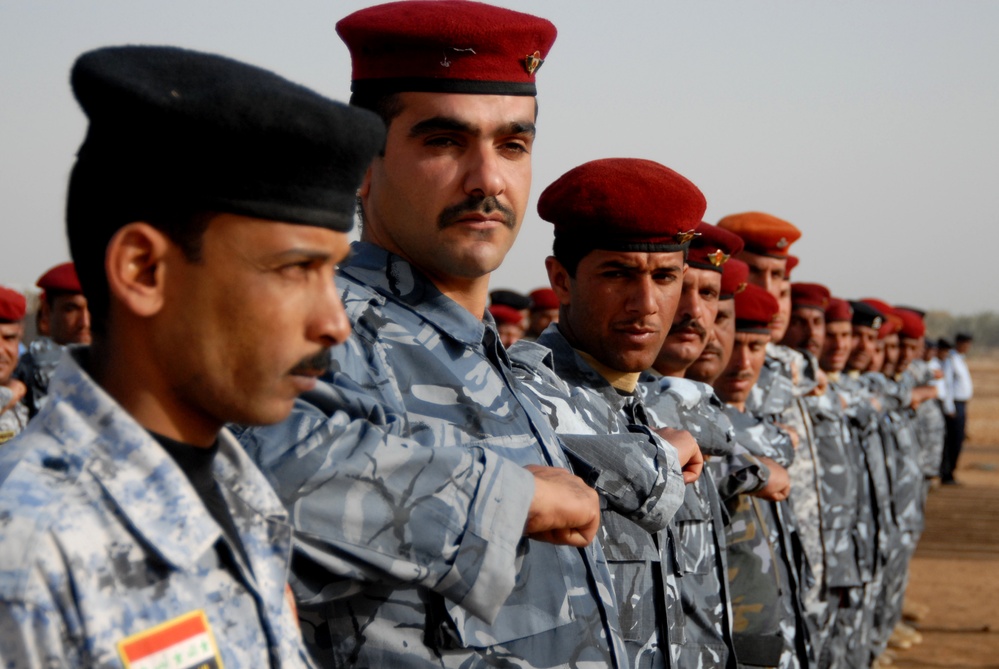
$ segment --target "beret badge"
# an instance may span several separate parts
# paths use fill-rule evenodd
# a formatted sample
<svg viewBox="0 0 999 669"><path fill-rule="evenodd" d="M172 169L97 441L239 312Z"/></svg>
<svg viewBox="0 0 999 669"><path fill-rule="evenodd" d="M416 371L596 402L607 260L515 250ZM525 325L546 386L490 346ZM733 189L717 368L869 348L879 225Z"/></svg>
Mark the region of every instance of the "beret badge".
<svg viewBox="0 0 999 669"><path fill-rule="evenodd" d="M775 244L776 248L781 249L788 247L790 242L784 237L781 237Z"/></svg>
<svg viewBox="0 0 999 669"><path fill-rule="evenodd" d="M740 283L735 291L735 295L741 293L745 291L749 283L745 282L741 282L743 283Z"/></svg>
<svg viewBox="0 0 999 669"><path fill-rule="evenodd" d="M537 50L532 54L525 56L525 68L528 74L534 74L537 69L544 63L544 59L541 56L541 52Z"/></svg>
<svg viewBox="0 0 999 669"><path fill-rule="evenodd" d="M720 249L718 249L712 253L707 255L709 262L716 267L720 267L730 259L730 255L725 253Z"/></svg>
<svg viewBox="0 0 999 669"><path fill-rule="evenodd" d="M676 243L682 245L687 244L696 237L701 235L692 229L687 231L683 232L676 233L675 237Z"/></svg>
<svg viewBox="0 0 999 669"><path fill-rule="evenodd" d="M871 326L874 329L880 329L883 323L883 319L879 316L878 316L873 319Z"/></svg>

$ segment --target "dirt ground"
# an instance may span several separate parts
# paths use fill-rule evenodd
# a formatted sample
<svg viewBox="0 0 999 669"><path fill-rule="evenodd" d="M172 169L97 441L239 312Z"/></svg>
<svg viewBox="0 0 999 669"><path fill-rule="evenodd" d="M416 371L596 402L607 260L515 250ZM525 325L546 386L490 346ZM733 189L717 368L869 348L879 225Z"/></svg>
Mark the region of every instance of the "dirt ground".
<svg viewBox="0 0 999 669"><path fill-rule="evenodd" d="M904 668L999 668L999 356L969 360L976 392L969 406L969 435L955 475L961 485L942 487L930 493L927 505L927 525L911 565L907 599L930 606L928 615L915 625L924 637L924 642L908 650L898 651L893 666Z"/></svg>

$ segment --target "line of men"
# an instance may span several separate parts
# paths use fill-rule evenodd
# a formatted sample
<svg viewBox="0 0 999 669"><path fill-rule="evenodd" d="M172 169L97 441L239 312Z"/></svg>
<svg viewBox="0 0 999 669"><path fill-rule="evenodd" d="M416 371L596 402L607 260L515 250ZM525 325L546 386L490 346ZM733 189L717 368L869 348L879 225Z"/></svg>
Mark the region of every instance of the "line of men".
<svg viewBox="0 0 999 669"><path fill-rule="evenodd" d="M767 213L738 214L709 225L703 193L685 177L651 160L597 159L569 171L543 191L537 209L555 232L547 269L559 317L530 341L506 347L488 310L489 278L513 244L527 208L537 116L535 76L557 36L545 19L475 2L412 0L362 9L336 24L353 60L351 107L332 102L271 73L226 58L167 47L110 47L82 55L71 82L90 124L70 180L66 223L74 265L91 315L92 343L64 351L35 417L0 453L0 657L4 666L644 667L869 666L898 622L907 563L918 536L925 487L911 405L927 391L899 360L887 375L872 365L882 321L916 327L910 312L830 301L828 291L787 286L788 249L800 232ZM347 247L356 207L362 240Z"/></svg>

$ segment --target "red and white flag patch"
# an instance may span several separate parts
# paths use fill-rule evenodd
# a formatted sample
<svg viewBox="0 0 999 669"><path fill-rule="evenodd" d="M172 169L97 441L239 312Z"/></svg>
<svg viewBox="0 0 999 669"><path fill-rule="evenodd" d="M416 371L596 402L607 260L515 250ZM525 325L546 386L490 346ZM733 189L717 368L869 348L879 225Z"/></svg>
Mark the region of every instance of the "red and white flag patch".
<svg viewBox="0 0 999 669"><path fill-rule="evenodd" d="M224 669L207 617L203 610L195 610L127 638L118 643L119 652L126 669Z"/></svg>

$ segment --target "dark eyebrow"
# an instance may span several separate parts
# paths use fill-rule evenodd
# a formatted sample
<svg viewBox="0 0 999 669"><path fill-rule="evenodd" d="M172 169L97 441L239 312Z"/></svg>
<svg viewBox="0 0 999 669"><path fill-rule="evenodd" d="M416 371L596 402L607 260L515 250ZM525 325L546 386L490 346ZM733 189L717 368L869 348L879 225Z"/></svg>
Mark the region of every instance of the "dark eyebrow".
<svg viewBox="0 0 999 669"><path fill-rule="evenodd" d="M412 127L409 132L409 137L414 138L435 132L444 131L458 132L473 135L481 134L481 127L446 116L437 116L419 122ZM499 129L497 135L529 134L533 137L536 133L536 127L534 123L520 122L514 121Z"/></svg>

